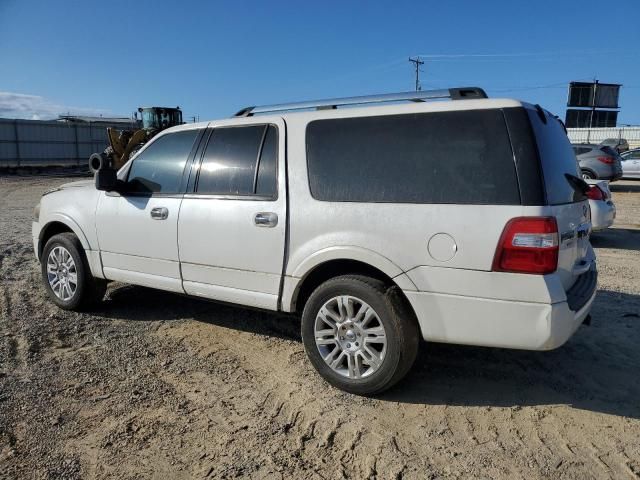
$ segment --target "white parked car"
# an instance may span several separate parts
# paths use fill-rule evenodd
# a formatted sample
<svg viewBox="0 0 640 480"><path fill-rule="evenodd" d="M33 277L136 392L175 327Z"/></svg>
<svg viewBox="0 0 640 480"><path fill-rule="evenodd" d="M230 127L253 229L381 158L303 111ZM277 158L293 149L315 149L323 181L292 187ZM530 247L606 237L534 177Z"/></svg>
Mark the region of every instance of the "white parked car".
<svg viewBox="0 0 640 480"><path fill-rule="evenodd" d="M585 180L590 187L587 195L591 212L592 231L600 231L609 228L614 222L616 215L616 210L609 187L609 182L605 180Z"/></svg>
<svg viewBox="0 0 640 480"><path fill-rule="evenodd" d="M623 171L623 178L628 179L640 179L640 149L636 149L630 150L621 154L621 163Z"/></svg>
<svg viewBox="0 0 640 480"><path fill-rule="evenodd" d="M113 280L276 311L301 314L303 345L314 367L332 385L358 394L374 394L391 386L407 373L415 359L419 340L546 351L564 344L588 315L596 293L596 265L589 239L589 207L573 151L560 122L542 108L515 100L487 98L481 89L467 88L246 108L232 118L174 127L159 134L119 171L101 169L93 182L70 183L44 195L36 211L32 237L46 288L53 302L65 309L80 309L104 296L106 281Z"/></svg>

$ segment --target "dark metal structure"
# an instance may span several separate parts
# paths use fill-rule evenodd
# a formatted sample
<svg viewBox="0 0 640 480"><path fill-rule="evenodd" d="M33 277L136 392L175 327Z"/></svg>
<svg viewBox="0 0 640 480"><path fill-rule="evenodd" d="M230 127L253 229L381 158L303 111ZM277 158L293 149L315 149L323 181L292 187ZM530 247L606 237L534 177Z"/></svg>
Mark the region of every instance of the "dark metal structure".
<svg viewBox="0 0 640 480"><path fill-rule="evenodd" d="M567 106L573 108L568 108L566 114L565 123L568 128L616 127L617 122L617 118L619 107L619 95L621 84L601 83L597 80L593 82L570 82L569 86L568 95Z"/></svg>

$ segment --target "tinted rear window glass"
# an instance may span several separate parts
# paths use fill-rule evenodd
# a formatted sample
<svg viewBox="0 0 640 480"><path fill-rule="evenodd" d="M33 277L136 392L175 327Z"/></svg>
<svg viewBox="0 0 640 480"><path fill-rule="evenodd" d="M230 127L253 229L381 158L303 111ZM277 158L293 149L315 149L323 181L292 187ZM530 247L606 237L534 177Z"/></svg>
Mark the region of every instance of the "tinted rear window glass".
<svg viewBox="0 0 640 480"><path fill-rule="evenodd" d="M268 196L272 197L276 195L277 191L276 177L277 167L277 158L278 136L275 126L268 126L261 154L259 161L255 193L261 196Z"/></svg>
<svg viewBox="0 0 640 480"><path fill-rule="evenodd" d="M206 149L200 170L197 188L197 193L211 194L250 195L254 193L254 181L259 150L265 129L265 125L255 125L257 126L217 128L213 132Z"/></svg>
<svg viewBox="0 0 640 480"><path fill-rule="evenodd" d="M547 123L544 123L536 110L527 109L528 114L532 125L541 161L548 205L555 205L575 202L585 200L584 195L576 191L567 180L565 174L581 177L580 170L574 152L564 129L559 121L545 113Z"/></svg>
<svg viewBox="0 0 640 480"><path fill-rule="evenodd" d="M581 155L586 153L591 152L592 149L587 147L573 147L573 149L576 155Z"/></svg>
<svg viewBox="0 0 640 480"><path fill-rule="evenodd" d="M608 146L604 146L600 148L601 151L615 158L616 157L619 155L617 151L612 148Z"/></svg>
<svg viewBox="0 0 640 480"><path fill-rule="evenodd" d="M503 115L500 110L477 110L355 118L320 120L312 122L307 127L307 155L310 187L313 198L329 201L419 203L507 204L520 204L520 199L513 157Z"/></svg>

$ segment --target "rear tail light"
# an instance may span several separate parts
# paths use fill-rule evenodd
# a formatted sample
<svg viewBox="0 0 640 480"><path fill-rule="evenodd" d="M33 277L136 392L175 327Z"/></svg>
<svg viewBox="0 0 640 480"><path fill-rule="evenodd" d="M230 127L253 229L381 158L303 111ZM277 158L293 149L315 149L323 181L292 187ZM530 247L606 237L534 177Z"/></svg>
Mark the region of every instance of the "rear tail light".
<svg viewBox="0 0 640 480"><path fill-rule="evenodd" d="M557 223L554 217L520 217L510 220L505 226L496 250L492 270L504 272L540 274L546 274L554 272L557 268L559 244Z"/></svg>
<svg viewBox="0 0 640 480"><path fill-rule="evenodd" d="M600 156L596 159L603 163L608 164L610 165L614 163L614 158L610 156Z"/></svg>
<svg viewBox="0 0 640 480"><path fill-rule="evenodd" d="M587 195L588 199L593 200L606 200L607 198L607 194L601 189L596 185L591 185L588 191L587 190Z"/></svg>

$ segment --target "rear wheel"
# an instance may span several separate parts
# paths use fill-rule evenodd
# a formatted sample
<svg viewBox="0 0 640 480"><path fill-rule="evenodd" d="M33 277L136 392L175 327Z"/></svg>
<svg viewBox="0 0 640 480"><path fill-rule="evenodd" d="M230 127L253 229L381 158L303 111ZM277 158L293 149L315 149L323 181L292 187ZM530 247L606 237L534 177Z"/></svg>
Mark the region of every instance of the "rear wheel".
<svg viewBox="0 0 640 480"><path fill-rule="evenodd" d="M588 170L582 170L582 178L586 180L589 179L595 179L597 178L595 174L592 172Z"/></svg>
<svg viewBox="0 0 640 480"><path fill-rule="evenodd" d="M81 310L95 304L103 298L106 291L106 281L94 278L91 274L83 249L77 237L71 233L62 233L52 237L46 244L41 259L42 277L48 294L55 304L66 310Z"/></svg>
<svg viewBox="0 0 640 480"><path fill-rule="evenodd" d="M336 387L351 393L366 395L379 393L389 388L405 376L415 360L419 342L419 333L415 319L396 287L389 287L379 280L363 276L350 275L334 278L320 285L311 295L304 308L302 319L302 334L305 350L313 365L323 378Z"/></svg>

